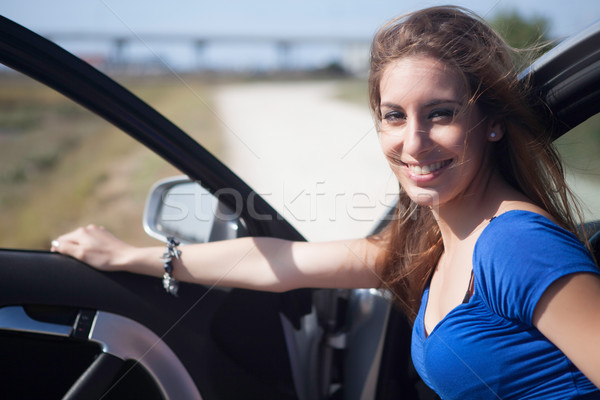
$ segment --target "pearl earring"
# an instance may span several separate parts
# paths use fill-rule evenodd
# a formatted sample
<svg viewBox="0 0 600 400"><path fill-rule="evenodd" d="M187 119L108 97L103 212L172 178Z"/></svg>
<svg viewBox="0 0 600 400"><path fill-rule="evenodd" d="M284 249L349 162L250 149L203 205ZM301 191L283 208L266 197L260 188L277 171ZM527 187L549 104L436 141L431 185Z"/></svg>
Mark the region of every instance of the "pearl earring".
<svg viewBox="0 0 600 400"><path fill-rule="evenodd" d="M496 138L496 134L495 132L491 132L489 136L490 136L491 139L495 139Z"/></svg>

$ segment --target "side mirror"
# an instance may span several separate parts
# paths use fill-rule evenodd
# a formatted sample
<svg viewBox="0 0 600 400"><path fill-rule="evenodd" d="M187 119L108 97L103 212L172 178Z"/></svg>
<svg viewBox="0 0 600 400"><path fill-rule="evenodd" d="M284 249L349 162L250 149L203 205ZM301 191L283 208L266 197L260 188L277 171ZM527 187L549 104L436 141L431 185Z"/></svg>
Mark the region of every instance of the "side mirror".
<svg viewBox="0 0 600 400"><path fill-rule="evenodd" d="M146 203L143 220L144 231L151 236L162 241L167 241L167 237L176 237L182 244L201 243L235 238L248 235L243 222L236 213L226 206L207 190L197 183L184 176L164 179L156 183L151 190Z"/></svg>

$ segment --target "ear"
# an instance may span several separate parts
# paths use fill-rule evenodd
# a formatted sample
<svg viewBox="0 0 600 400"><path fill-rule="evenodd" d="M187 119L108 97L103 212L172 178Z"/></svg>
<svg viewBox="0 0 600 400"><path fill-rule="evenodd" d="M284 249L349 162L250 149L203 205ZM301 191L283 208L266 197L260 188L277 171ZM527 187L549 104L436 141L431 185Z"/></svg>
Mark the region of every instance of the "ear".
<svg viewBox="0 0 600 400"><path fill-rule="evenodd" d="M488 141L492 142L496 142L500 141L503 138L505 131L502 123L497 122L493 122L495 123L492 123L489 129L488 136Z"/></svg>

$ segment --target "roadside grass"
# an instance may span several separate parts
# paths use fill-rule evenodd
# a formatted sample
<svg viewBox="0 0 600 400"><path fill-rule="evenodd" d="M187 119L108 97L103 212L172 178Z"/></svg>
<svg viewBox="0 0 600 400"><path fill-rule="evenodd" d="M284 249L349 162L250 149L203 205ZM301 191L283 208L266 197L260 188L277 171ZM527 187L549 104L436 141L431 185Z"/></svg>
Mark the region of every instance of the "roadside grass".
<svg viewBox="0 0 600 400"><path fill-rule="evenodd" d="M123 239L139 245L157 243L142 231L142 217L145 198L150 187L159 178L181 174L153 153L125 134L76 104L42 85L20 76L0 76L0 206L0 246L10 248L48 249L50 241L57 236L78 226L94 223L105 226ZM211 151L220 154L222 150L215 117L210 109L210 87L195 77L186 77L186 85L173 78L157 77L150 79L132 79L125 82L126 86L164 114Z"/></svg>
<svg viewBox="0 0 600 400"><path fill-rule="evenodd" d="M339 82L336 98L343 101L347 101L363 107L368 111L369 105L367 83L366 78L363 77L359 78L349 78L341 80Z"/></svg>
<svg viewBox="0 0 600 400"><path fill-rule="evenodd" d="M598 195L600 188L600 115L596 115L583 123L564 136L558 139L555 143L562 157L566 176L570 187L575 193L583 207L584 221L600 220L600 199Z"/></svg>
<svg viewBox="0 0 600 400"><path fill-rule="evenodd" d="M583 123L564 136L556 141L556 145L560 152L567 168L571 169L575 173L584 174L588 174L600 182L600 119L600 115L596 115Z"/></svg>

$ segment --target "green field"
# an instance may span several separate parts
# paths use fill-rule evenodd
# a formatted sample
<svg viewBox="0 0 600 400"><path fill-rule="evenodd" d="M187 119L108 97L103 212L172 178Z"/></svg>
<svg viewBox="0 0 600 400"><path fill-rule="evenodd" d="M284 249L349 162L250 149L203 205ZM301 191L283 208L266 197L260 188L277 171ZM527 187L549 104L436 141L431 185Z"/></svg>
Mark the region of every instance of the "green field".
<svg viewBox="0 0 600 400"><path fill-rule="evenodd" d="M26 78L12 74L0 76L0 247L47 249L52 238L75 227L93 222L105 226L126 240L140 244L153 242L143 233L141 224L144 203L148 190L157 179L179 173L154 154L98 117L55 92ZM210 87L194 77L184 77L185 83L175 78L159 78L128 80L125 85L176 123L211 151L218 155L222 150L218 130L210 103Z"/></svg>

